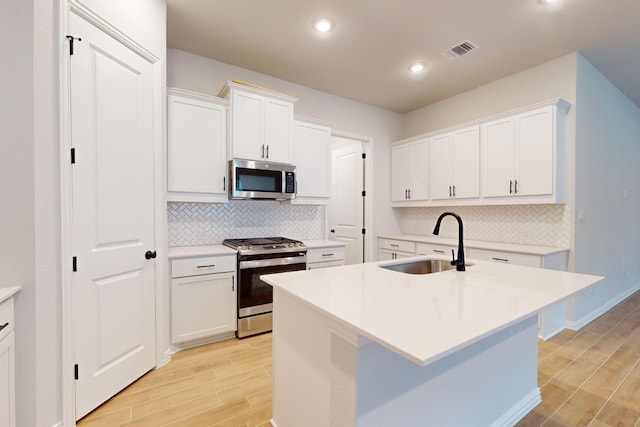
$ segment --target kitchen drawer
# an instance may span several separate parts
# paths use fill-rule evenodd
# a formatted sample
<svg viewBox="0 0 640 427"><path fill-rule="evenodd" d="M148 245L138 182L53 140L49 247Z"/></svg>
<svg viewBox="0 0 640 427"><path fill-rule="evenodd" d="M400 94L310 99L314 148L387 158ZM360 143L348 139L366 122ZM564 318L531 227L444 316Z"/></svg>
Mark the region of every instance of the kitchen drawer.
<svg viewBox="0 0 640 427"><path fill-rule="evenodd" d="M342 246L338 247L330 247L322 248L308 249L307 254L307 263L325 262L334 261L344 261L345 257L345 248Z"/></svg>
<svg viewBox="0 0 640 427"><path fill-rule="evenodd" d="M339 266L343 266L344 264L344 260L335 260L337 261L319 262L311 263L307 263L307 270L322 268L325 268Z"/></svg>
<svg viewBox="0 0 640 427"><path fill-rule="evenodd" d="M425 243L416 243L416 255L440 255L451 256L451 251L453 250L457 258L457 246L444 245ZM465 248L465 257L467 253Z"/></svg>
<svg viewBox="0 0 640 427"><path fill-rule="evenodd" d="M508 252L497 251L473 248L468 250L468 258L475 258L481 260L506 263L510 264L542 268L543 266L542 261L542 257L537 255Z"/></svg>
<svg viewBox="0 0 640 427"><path fill-rule="evenodd" d="M233 272L236 268L236 255L222 255L218 256L212 256L177 259L172 260L171 267L172 268L171 275L172 278L224 272Z"/></svg>
<svg viewBox="0 0 640 427"><path fill-rule="evenodd" d="M416 247L415 242L399 240L387 239L379 239L378 241L379 249L387 249L393 251L397 251L415 254Z"/></svg>
<svg viewBox="0 0 640 427"><path fill-rule="evenodd" d="M0 341L7 336L13 331L14 327L14 314L13 299L9 298L2 303L0 303L0 328L2 328L0 331Z"/></svg>

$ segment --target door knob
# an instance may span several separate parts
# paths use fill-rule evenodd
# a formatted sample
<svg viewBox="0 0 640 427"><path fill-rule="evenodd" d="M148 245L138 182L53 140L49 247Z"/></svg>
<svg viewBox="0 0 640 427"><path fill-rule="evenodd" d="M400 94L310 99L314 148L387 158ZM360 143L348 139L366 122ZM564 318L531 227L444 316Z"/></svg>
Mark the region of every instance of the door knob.
<svg viewBox="0 0 640 427"><path fill-rule="evenodd" d="M330 231L331 233L335 233L335 229L331 229Z"/></svg>
<svg viewBox="0 0 640 427"><path fill-rule="evenodd" d="M149 251L151 250L147 251L146 250L145 257L147 260L151 259L155 259L157 255L156 251Z"/></svg>

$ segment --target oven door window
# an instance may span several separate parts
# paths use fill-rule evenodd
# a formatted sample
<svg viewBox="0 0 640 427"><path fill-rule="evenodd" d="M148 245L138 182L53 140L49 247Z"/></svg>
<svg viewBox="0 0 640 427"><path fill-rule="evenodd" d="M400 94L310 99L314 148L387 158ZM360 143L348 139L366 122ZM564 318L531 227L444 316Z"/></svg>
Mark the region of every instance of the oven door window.
<svg viewBox="0 0 640 427"><path fill-rule="evenodd" d="M268 304L273 302L273 296L272 286L260 279L260 275L302 270L306 269L306 263L298 263L298 264L264 267L251 268L241 269L239 276L239 308L243 308Z"/></svg>

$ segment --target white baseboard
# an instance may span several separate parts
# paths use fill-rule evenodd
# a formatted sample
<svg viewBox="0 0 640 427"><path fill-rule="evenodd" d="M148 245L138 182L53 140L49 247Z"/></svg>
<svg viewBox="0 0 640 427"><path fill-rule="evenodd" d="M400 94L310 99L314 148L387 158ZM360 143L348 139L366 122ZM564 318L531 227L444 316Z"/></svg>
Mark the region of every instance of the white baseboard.
<svg viewBox="0 0 640 427"><path fill-rule="evenodd" d="M537 387L525 396L515 404L497 420L492 423L490 427L509 427L513 426L538 405L542 401L541 396L540 389Z"/></svg>
<svg viewBox="0 0 640 427"><path fill-rule="evenodd" d="M634 287L610 300L606 303L591 312L577 321L566 321L566 328L572 330L576 331L580 329L595 319L608 311L618 304L626 299L632 295L640 289L640 282Z"/></svg>

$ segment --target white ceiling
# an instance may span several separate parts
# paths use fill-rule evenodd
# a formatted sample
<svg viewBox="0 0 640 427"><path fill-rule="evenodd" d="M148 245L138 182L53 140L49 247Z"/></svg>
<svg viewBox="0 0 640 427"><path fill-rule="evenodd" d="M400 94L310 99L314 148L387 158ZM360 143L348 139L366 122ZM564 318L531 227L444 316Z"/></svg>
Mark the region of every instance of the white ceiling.
<svg viewBox="0 0 640 427"><path fill-rule="evenodd" d="M555 4L543 5L537 0L168 0L168 47L183 50L333 94L402 113L410 111L575 51L581 52L586 58L635 103L640 106L640 0L556 0ZM473 41L479 48L453 61L442 56L441 52L465 40ZM312 29L312 21L321 15L335 20L335 30L326 37L318 37ZM409 76L408 67L416 59L427 63L427 71L420 77Z"/></svg>

